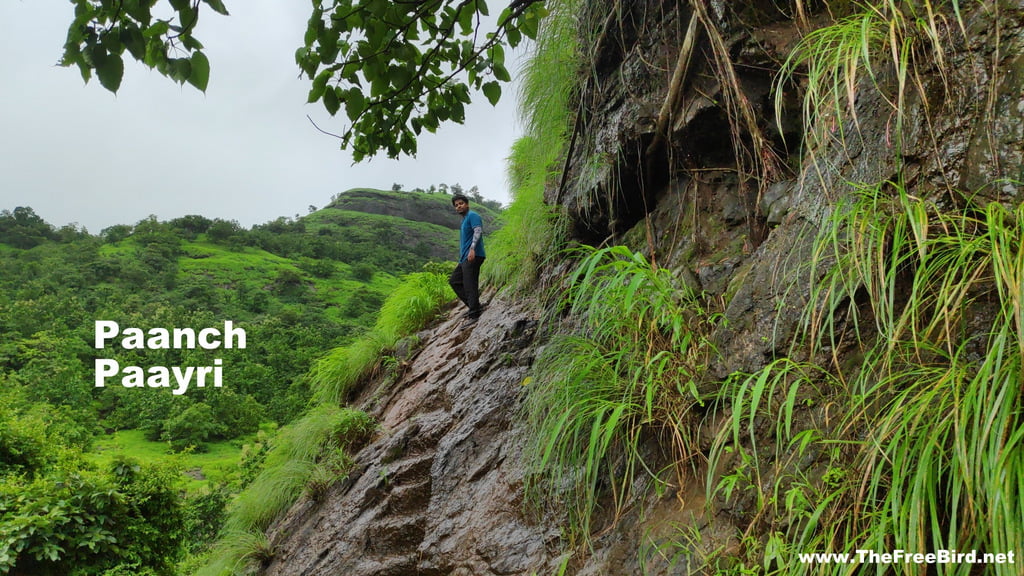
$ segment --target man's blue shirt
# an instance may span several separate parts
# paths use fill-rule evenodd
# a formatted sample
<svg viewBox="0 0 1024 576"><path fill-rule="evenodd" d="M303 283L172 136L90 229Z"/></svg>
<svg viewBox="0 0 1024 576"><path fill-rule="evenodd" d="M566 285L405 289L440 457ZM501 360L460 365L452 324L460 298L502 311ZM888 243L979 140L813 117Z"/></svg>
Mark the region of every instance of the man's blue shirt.
<svg viewBox="0 0 1024 576"><path fill-rule="evenodd" d="M472 243L473 231L474 227L482 227L482 218L474 211L471 210L466 212L461 225L461 232L460 263L466 260ZM475 250L475 258L485 258L484 240L482 234L477 243Z"/></svg>

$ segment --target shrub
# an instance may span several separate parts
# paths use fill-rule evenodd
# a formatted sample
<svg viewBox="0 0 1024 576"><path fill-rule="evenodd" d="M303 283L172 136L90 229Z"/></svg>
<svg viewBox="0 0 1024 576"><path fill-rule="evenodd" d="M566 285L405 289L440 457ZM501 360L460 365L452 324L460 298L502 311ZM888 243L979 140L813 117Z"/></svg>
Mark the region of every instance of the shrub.
<svg viewBox="0 0 1024 576"><path fill-rule="evenodd" d="M130 568L135 573L172 574L174 564L182 554L184 513L177 489L178 471L166 467L142 466L131 461L116 461L112 472L107 474L81 470L81 463L69 463L27 484L18 479L9 478L0 482L0 555L0 572L89 576L110 571L115 574Z"/></svg>

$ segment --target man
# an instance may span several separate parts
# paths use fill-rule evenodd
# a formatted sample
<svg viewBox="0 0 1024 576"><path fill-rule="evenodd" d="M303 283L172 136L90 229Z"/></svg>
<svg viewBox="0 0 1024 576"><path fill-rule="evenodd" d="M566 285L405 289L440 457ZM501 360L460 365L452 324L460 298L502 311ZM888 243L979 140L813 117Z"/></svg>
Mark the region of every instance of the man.
<svg viewBox="0 0 1024 576"><path fill-rule="evenodd" d="M459 264L450 275L449 282L458 297L468 307L467 318L475 320L482 314L482 308L479 299L479 274L481 266L485 258L483 235L482 220L479 214L469 209L469 199L461 194L457 194L452 197L452 203L456 212L463 217L461 228Z"/></svg>

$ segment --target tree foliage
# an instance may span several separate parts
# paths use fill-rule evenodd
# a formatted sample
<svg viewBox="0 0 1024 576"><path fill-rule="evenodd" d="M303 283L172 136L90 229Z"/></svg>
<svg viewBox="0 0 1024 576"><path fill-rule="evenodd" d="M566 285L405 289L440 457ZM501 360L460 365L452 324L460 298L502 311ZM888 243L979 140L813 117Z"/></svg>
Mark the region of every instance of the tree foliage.
<svg viewBox="0 0 1024 576"><path fill-rule="evenodd" d="M0 242L8 244L17 248L30 248L49 240L55 239L57 235L52 226L37 215L31 207L18 207L11 211L6 209L0 212Z"/></svg>
<svg viewBox="0 0 1024 576"><path fill-rule="evenodd" d="M142 466L132 460L118 460L110 472L90 470L78 463L54 467L27 484L19 477L0 477L0 573L27 574L65 574L72 576L113 573L167 575L174 574L173 565L182 556L184 509L177 487L179 483L177 471L165 466Z"/></svg>
<svg viewBox="0 0 1024 576"><path fill-rule="evenodd" d="M131 57L179 83L188 82L203 92L207 89L210 69L209 60L202 51L203 45L193 34L201 12L208 9L227 16L228 12L221 0L166 0L172 13L162 18L154 7L166 8L165 3L151 0L70 0L75 8L75 17L69 28L61 64L65 66L76 65L87 82L94 71L102 86L115 93L121 85L124 69L123 57L126 50Z"/></svg>
<svg viewBox="0 0 1024 576"><path fill-rule="evenodd" d="M296 63L312 82L307 101L320 102L333 117L343 108L348 124L340 136L342 148L350 147L356 162L383 151L390 157L416 154L416 137L424 130L432 133L445 121L463 123L472 92L481 92L494 105L502 95L501 83L511 81L505 63L505 47L515 47L525 38L534 38L544 9L539 0L513 0L494 21L485 0L314 0L303 43L295 53ZM72 0L76 17L70 25L61 64L78 67L87 82L94 72L103 86L116 93L123 77L125 52L171 79L206 90L211 66L200 41L194 35L201 13L208 10L227 15L222 0Z"/></svg>

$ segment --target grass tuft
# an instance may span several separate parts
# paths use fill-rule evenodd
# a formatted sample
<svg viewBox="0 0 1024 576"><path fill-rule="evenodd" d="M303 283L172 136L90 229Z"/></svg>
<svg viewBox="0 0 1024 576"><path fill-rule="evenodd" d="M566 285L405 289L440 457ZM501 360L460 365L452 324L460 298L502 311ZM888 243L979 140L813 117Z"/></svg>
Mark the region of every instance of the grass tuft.
<svg viewBox="0 0 1024 576"><path fill-rule="evenodd" d="M535 497L547 503L562 502L570 518L571 540L588 541L603 485L610 488L616 516L622 511L638 473L644 471L657 478L640 446L645 432L668 433L683 464L695 452L686 436L691 409L702 402L697 387L712 347L704 337L714 320L703 312L695 294L684 286L676 286L669 272L651 265L643 256L620 246L602 249L583 248L581 261L570 279L565 309L581 321L571 332L556 336L538 359L525 407L525 416L534 435L528 451L528 468L534 476L530 489Z"/></svg>
<svg viewBox="0 0 1024 576"><path fill-rule="evenodd" d="M1021 285L1024 278L1024 208L1009 209L995 202L981 207L965 199L960 208L949 210L910 195L899 181L857 187L852 206L837 210L817 241L820 260L833 263L814 293L801 335L807 357L825 360L819 364L779 360L754 375L738 379L724 395L732 411L729 425L718 437L712 452L712 470L731 453L749 450L750 486L763 487L762 478L774 478L774 485L760 491L754 518L774 518L780 574L846 574L844 565L800 565L792 555L801 552L852 553L857 550L927 552L938 550L1005 552L1024 549L1024 443L1024 334L1021 317ZM797 398L809 398L829 408L832 425L794 429L794 412L812 413L794 403ZM766 420L776 422L774 453L757 444L754 429ZM709 490L725 495L737 487L735 473L710 478ZM939 574L972 574L973 564L934 565ZM1014 565L991 564L985 568L995 574L1016 574ZM811 458L811 468L786 467L784 462ZM858 359L854 365L838 360L843 357Z"/></svg>
<svg viewBox="0 0 1024 576"><path fill-rule="evenodd" d="M311 410L301 418L281 429L273 441L262 471L251 484L232 501L221 537L210 555L210 562L197 572L197 576L219 576L225 573L233 574L246 573L250 564L248 560L259 557L250 547L265 541L264 531L310 488L310 483L324 482L324 473L331 472L338 480L350 470L351 460L343 451L350 445L361 442L376 426L370 416L358 410L323 404ZM269 550L265 545L260 550Z"/></svg>
<svg viewBox="0 0 1024 576"><path fill-rule="evenodd" d="M382 351L392 347L402 338L420 329L436 316L445 304L451 300L453 294L445 276L435 273L420 272L408 275L383 304L374 328L355 342L347 346L334 349L316 363L312 371L313 375L314 394L316 401L333 405L342 404L346 396L360 380L372 374L380 360Z"/></svg>
<svg viewBox="0 0 1024 576"><path fill-rule="evenodd" d="M502 227L489 242L490 259L484 270L490 282L500 286L508 285L522 289L532 285L540 268L548 259L557 254L559 220L554 210L545 204L544 197L548 182L558 175L559 160L564 153L571 114L570 102L581 62L580 45L577 35L578 19L584 3L579 0L567 0L549 3L550 14L542 20L536 43L520 75L522 79L518 107L522 111L525 135L514 144L508 162L508 181L513 201L501 216Z"/></svg>

